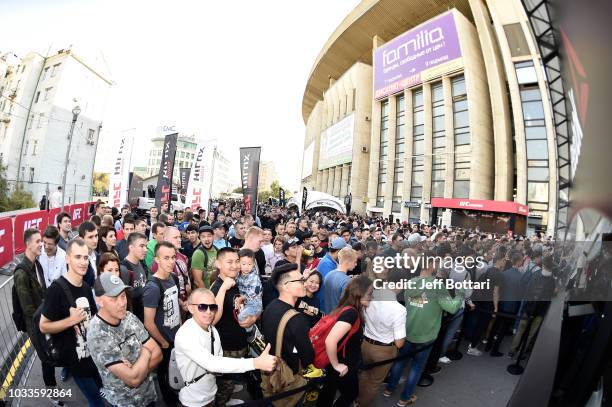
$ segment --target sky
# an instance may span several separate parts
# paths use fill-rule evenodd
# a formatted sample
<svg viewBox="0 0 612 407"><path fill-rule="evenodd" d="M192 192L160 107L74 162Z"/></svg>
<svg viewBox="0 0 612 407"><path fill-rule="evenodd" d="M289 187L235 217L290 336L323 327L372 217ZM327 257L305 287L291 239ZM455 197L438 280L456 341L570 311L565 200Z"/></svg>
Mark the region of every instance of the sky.
<svg viewBox="0 0 612 407"><path fill-rule="evenodd" d="M175 124L179 131L205 139L216 138L232 163L232 182L239 183L239 146L262 146L262 160L273 160L282 185L296 191L299 186L305 127L301 111L303 92L314 61L326 41L340 23L358 4L359 0L294 0L224 1L180 0L176 1L108 0L53 0L1 0L0 17L4 35L0 40L0 53L12 51L23 57L31 50L45 55L70 46L82 56L102 56L114 84L109 94L95 165L95 171L109 172L122 131L135 128L137 146L132 162L137 166L145 166L151 136L155 136L157 127L163 124Z"/></svg>

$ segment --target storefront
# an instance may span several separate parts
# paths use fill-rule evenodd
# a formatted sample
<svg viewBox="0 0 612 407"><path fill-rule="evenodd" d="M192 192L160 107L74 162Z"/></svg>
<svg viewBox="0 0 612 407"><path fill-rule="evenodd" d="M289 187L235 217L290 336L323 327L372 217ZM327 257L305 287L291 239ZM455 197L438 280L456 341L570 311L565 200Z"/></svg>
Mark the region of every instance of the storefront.
<svg viewBox="0 0 612 407"><path fill-rule="evenodd" d="M431 212L432 220L432 224L447 225L469 229L475 229L477 226L481 231L494 233L505 234L510 230L514 234L518 234L525 235L527 230L527 223L528 207L515 202L484 200L461 199L457 198L432 198L431 203L432 208Z"/></svg>

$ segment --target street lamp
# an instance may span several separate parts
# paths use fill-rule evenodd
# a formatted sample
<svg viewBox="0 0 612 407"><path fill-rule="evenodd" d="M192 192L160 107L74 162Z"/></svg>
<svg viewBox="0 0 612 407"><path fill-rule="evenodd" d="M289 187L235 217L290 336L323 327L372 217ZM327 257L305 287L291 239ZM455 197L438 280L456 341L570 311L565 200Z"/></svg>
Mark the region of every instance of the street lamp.
<svg viewBox="0 0 612 407"><path fill-rule="evenodd" d="M74 128L78 117L81 112L81 108L77 105L72 109L72 114L73 116L69 133L68 138L68 143L65 160L65 166L63 174L62 183L62 198L61 207L63 211L65 202L66 180L69 160L69 156L71 148L72 141Z"/></svg>

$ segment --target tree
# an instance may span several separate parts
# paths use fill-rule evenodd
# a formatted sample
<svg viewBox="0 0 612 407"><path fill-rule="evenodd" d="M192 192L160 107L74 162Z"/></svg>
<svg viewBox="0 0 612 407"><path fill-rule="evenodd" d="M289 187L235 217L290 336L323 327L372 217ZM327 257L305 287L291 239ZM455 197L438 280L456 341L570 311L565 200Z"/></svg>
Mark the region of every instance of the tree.
<svg viewBox="0 0 612 407"><path fill-rule="evenodd" d="M268 199L270 197L277 199L279 198L279 191L281 187L279 182L275 180L271 184L269 190L258 192L258 202L265 203ZM285 198L287 199L291 194L287 188L283 188L285 191Z"/></svg>
<svg viewBox="0 0 612 407"><path fill-rule="evenodd" d="M104 173L94 172L93 179L93 187L94 195L99 196L107 196L109 191L109 173Z"/></svg>
<svg viewBox="0 0 612 407"><path fill-rule="evenodd" d="M234 193L239 193L241 194L243 192L242 187L238 187L236 188L231 192Z"/></svg>
<svg viewBox="0 0 612 407"><path fill-rule="evenodd" d="M14 192L9 195L8 181L7 181L5 172L7 167L4 166L0 157L0 212L10 211L22 209L26 209L36 207L36 204L30 192L26 191L20 186L18 185Z"/></svg>

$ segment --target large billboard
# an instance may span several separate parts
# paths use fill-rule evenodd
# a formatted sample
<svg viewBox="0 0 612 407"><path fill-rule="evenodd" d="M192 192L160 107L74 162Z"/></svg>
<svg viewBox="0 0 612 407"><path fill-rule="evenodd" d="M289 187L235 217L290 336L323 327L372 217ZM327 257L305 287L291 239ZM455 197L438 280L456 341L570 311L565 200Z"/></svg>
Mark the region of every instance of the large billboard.
<svg viewBox="0 0 612 407"><path fill-rule="evenodd" d="M430 68L441 65L461 57L461 53L454 15L452 11L448 11L404 33L375 50L374 57L374 98L379 99L402 90L422 83L422 72Z"/></svg>
<svg viewBox="0 0 612 407"><path fill-rule="evenodd" d="M302 165L302 174L301 179L305 179L312 174L312 169L314 153L314 142L311 142L308 146L304 151Z"/></svg>
<svg viewBox="0 0 612 407"><path fill-rule="evenodd" d="M351 162L352 161L353 141L355 122L355 114L353 113L345 118L326 129L321 136L319 160L319 170Z"/></svg>

